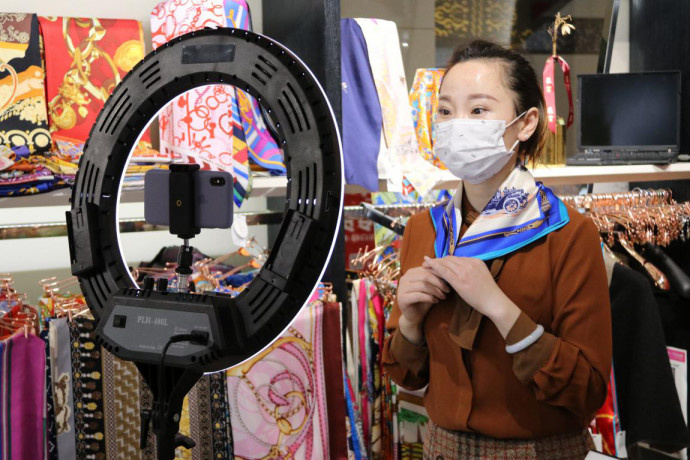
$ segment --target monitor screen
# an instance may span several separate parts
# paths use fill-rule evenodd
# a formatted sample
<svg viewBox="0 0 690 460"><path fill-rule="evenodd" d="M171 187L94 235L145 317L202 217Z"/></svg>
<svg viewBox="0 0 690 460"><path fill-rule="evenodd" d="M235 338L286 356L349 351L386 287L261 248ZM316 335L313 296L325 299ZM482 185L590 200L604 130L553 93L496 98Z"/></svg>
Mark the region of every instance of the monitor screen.
<svg viewBox="0 0 690 460"><path fill-rule="evenodd" d="M582 150L592 149L669 150L678 151L680 124L680 71L663 72L578 75L579 85L578 112L579 121L578 148Z"/></svg>

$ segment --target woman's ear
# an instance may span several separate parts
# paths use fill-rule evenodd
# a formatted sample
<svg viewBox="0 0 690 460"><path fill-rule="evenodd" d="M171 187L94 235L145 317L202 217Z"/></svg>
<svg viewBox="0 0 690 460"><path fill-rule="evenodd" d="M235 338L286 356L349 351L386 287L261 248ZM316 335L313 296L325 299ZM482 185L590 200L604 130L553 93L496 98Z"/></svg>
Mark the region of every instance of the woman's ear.
<svg viewBox="0 0 690 460"><path fill-rule="evenodd" d="M532 135L536 129L538 125L539 121L539 110L535 107L533 107L528 110L520 121L518 135L518 139L520 142L524 142L528 140Z"/></svg>

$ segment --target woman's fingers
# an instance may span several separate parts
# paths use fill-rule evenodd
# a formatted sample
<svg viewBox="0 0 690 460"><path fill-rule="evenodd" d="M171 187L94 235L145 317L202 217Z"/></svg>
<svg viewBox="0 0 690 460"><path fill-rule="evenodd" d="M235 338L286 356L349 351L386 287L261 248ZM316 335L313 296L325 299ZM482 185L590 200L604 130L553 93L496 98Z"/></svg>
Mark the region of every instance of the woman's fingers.
<svg viewBox="0 0 690 460"><path fill-rule="evenodd" d="M437 284L433 284L423 280L418 281L413 281L409 283L407 289L410 291L416 291L421 292L432 295L440 300L447 298L447 293L440 288Z"/></svg>
<svg viewBox="0 0 690 460"><path fill-rule="evenodd" d="M446 294L450 292L450 288L445 281L437 276L430 270L426 268L422 267L418 267L407 272L405 276L408 282L422 281L430 285L434 286Z"/></svg>
<svg viewBox="0 0 690 460"><path fill-rule="evenodd" d="M408 294L408 298L410 306L414 306L418 304L435 304L440 300L433 295L422 292L412 292Z"/></svg>

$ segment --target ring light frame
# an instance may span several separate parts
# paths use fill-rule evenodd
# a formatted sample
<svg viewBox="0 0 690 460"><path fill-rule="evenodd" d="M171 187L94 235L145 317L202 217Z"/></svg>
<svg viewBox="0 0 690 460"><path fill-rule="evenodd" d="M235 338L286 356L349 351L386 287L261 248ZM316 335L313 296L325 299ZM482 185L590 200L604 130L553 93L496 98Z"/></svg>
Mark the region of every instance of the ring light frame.
<svg viewBox="0 0 690 460"><path fill-rule="evenodd" d="M239 364L268 346L290 323L312 294L322 276L334 246L341 215L343 187L342 153L338 128L326 95L316 79L303 62L285 47L265 36L238 29L220 28L191 32L161 46L134 67L116 88L99 115L87 141L72 193L71 208L67 215L72 271L78 278L89 308L98 322L97 335L99 343L119 357L136 362L140 368L155 366L161 353L139 353L107 333L114 309L149 303L163 306L162 312L207 312L211 323L212 347L200 347L186 355L166 357L166 365L200 373L218 371ZM278 145L283 149L287 173L286 206L280 230L270 256L256 277L238 297L215 293L197 295L140 290L134 283L120 249L117 209L124 173L131 153L142 132L163 107L177 96L194 88L213 84L232 85L254 97L274 124Z"/></svg>

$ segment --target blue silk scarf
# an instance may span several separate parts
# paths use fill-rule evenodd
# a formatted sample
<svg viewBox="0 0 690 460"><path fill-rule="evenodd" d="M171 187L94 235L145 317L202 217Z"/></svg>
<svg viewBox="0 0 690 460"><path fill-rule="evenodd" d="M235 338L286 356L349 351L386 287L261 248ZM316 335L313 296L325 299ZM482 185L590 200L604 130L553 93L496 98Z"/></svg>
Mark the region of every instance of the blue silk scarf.
<svg viewBox="0 0 690 460"><path fill-rule="evenodd" d="M452 200L446 205L434 207L430 211L436 235L434 244L435 256L441 258L451 254L460 257L472 257L487 261L509 254L529 244L566 225L570 221L566 207L551 191L540 182L536 182L531 174L523 166L517 166L499 188L480 214L469 227L461 239L454 244L462 218L456 204L461 203L462 186L458 191L460 199Z"/></svg>

